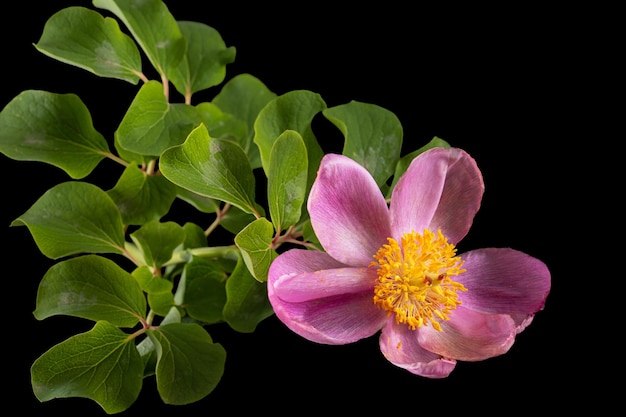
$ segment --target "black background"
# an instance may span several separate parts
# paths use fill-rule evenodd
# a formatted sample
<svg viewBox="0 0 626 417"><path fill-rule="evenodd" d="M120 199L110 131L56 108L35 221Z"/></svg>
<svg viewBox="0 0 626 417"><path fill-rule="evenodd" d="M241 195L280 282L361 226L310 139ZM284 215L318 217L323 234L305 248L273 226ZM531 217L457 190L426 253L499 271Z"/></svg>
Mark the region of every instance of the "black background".
<svg viewBox="0 0 626 417"><path fill-rule="evenodd" d="M225 374L215 391L199 402L186 406L168 406L160 402L153 379L147 379L137 403L121 415L164 415L197 416L225 412L329 413L338 408L346 411L433 412L444 414L471 411L485 413L543 409L570 402L579 371L566 361L575 347L583 344L578 333L569 330L573 322L580 323L593 300L568 303L571 290L567 229L577 207L570 201L591 198L572 190L581 165L572 154L575 147L570 129L577 130L585 121L572 104L583 91L580 75L572 74L587 53L584 26L563 24L562 11L469 8L434 10L383 3L375 7L336 10L338 5L285 7L170 0L167 4L176 19L205 22L219 31L227 45L237 47L236 61L227 67L227 79L241 73L252 73L279 95L298 88L319 93L330 107L354 100L377 104L397 114L404 127L404 155L438 136L472 154L483 172L486 189L483 205L467 238L459 246L460 251L489 246L517 248L546 262L552 273L552 289L545 308L520 336L507 355L476 363L460 363L447 380L427 380L388 364L380 353L376 337L345 346L316 345L296 336L273 317L262 322L253 334L239 334L225 327L209 328L214 340L223 344L228 354ZM98 405L86 399L57 399L41 404L31 392L29 368L33 361L50 347L89 325L81 321L59 316L39 322L32 315L38 283L53 262L40 254L26 227L7 227L47 189L70 178L54 167L34 162L18 162L2 156L0 162L3 184L0 230L4 255L5 329L2 336L9 383L5 387L5 403L34 414L105 415ZM3 11L2 42L2 107L23 90L32 89L78 94L91 111L95 127L109 139L139 87L116 80L105 79L48 58L34 49L47 18L65 6L82 5L93 8L88 1L19 2L9 11ZM326 151L341 151L341 137L337 129L320 126L317 136ZM87 180L99 181L103 189L112 186L117 174L107 178L104 173L115 165L104 163ZM218 88L199 95L196 99L209 101ZM584 264L577 273L585 278ZM210 219L196 219L206 226Z"/></svg>

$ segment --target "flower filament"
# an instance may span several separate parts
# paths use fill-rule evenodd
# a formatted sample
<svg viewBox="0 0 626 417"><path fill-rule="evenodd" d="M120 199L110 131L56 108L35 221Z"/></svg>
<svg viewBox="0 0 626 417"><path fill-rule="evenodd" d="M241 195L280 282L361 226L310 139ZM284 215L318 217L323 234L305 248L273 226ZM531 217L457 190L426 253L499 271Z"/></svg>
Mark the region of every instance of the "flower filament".
<svg viewBox="0 0 626 417"><path fill-rule="evenodd" d="M458 275L464 272L462 259L456 255L456 247L449 243L440 229L436 234L427 228L423 234L412 232L403 235L399 244L394 238L388 238L388 244L384 244L374 256L375 261L370 266L377 267L378 276L374 290L374 304L387 311L389 315L395 314L397 323L406 323L412 331L423 326L431 325L435 329L441 331L440 320L448 320L451 312L462 302L458 298L457 291L466 291L465 287L460 283L454 281L449 277Z"/></svg>

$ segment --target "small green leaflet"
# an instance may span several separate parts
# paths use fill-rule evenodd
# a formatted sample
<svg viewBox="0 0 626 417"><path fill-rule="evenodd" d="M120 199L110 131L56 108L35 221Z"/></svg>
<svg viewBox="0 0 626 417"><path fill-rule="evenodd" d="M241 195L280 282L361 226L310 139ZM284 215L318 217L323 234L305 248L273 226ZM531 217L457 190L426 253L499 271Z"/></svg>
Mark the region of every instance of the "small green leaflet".
<svg viewBox="0 0 626 417"><path fill-rule="evenodd" d="M272 248L272 242L274 234L274 229L271 223L266 219L262 217L253 221L235 236L235 242L237 246L241 251L242 257L250 272L254 278L261 282L267 281L268 275L268 271L272 261L278 256L277 252Z"/></svg>

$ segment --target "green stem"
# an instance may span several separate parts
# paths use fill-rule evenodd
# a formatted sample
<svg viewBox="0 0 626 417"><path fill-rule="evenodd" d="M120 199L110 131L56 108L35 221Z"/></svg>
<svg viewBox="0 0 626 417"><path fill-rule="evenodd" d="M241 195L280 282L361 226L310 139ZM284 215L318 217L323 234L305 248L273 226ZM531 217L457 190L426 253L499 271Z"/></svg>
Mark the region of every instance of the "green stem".
<svg viewBox="0 0 626 417"><path fill-rule="evenodd" d="M173 265L180 263L187 262L191 256L195 256L209 258L225 258L236 259L239 257L240 253L239 249L233 245L228 246L205 247L182 250L184 251L175 252L170 260L166 262L163 266Z"/></svg>

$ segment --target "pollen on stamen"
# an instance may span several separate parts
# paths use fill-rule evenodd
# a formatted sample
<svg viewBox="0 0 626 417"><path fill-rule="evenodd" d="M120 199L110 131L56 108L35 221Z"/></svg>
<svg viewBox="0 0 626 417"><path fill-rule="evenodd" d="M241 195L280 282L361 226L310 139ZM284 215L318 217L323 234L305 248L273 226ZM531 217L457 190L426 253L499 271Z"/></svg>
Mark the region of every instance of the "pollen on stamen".
<svg viewBox="0 0 626 417"><path fill-rule="evenodd" d="M466 291L465 286L449 278L465 272L462 259L456 255L456 248L450 244L439 229L436 234L426 228L423 234L412 232L402 236L400 245L394 238L388 238L388 243L383 245L374 256L371 266L377 269L378 278L374 291L374 304L387 311L389 315L395 314L396 323L405 323L411 330L430 325L437 330L442 330L439 321L449 320L451 314L461 302L458 298L457 291Z"/></svg>

